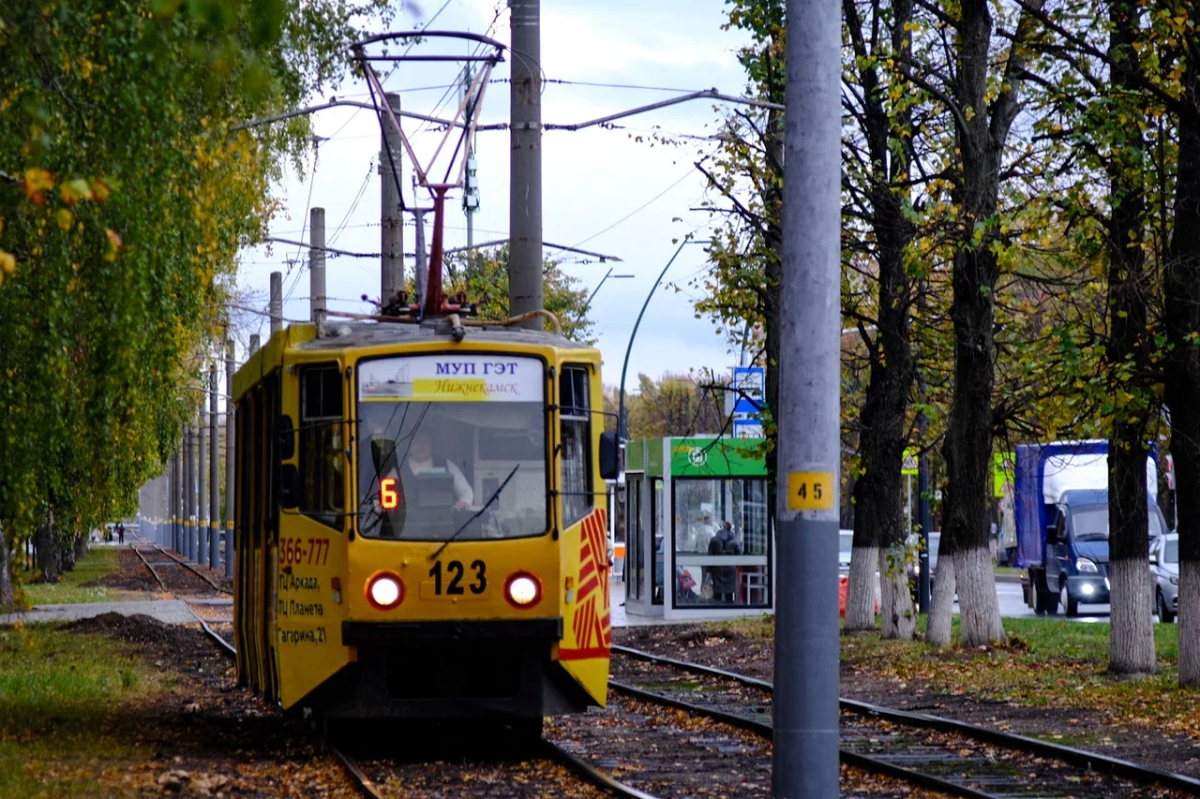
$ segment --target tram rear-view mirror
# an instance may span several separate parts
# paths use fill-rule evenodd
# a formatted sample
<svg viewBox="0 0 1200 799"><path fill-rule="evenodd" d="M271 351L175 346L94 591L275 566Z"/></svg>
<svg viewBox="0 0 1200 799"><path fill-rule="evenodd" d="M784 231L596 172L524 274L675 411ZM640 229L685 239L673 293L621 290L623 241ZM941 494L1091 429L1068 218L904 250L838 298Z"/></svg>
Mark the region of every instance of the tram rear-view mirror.
<svg viewBox="0 0 1200 799"><path fill-rule="evenodd" d="M289 460L295 456L295 432L293 424L289 416L282 413L278 418L276 427L277 433L277 442L278 458L281 461Z"/></svg>
<svg viewBox="0 0 1200 799"><path fill-rule="evenodd" d="M599 459L600 470L602 479L609 480L615 480L619 473L619 450L617 434L615 431L603 431L600 436Z"/></svg>
<svg viewBox="0 0 1200 799"><path fill-rule="evenodd" d="M293 464L281 464L279 474L279 500L282 508L293 508L298 507L300 500L300 477L298 468Z"/></svg>

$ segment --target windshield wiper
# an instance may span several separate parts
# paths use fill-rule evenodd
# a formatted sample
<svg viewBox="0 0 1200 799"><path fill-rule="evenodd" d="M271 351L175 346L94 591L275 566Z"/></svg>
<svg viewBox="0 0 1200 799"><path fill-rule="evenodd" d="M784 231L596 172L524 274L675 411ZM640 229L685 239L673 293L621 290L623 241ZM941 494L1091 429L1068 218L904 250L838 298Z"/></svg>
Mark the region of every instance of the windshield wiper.
<svg viewBox="0 0 1200 799"><path fill-rule="evenodd" d="M517 464L514 468L484 505L454 533L451 537L447 539L437 551L430 556L431 561L436 560L449 544L453 542L468 526L482 515L499 496L515 474L519 468L520 464Z"/></svg>

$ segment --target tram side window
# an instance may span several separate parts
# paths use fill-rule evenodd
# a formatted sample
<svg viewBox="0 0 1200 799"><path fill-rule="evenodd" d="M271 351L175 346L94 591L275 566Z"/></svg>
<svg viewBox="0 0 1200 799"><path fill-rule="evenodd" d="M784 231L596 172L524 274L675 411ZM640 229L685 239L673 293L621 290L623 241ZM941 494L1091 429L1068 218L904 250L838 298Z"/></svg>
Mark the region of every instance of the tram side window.
<svg viewBox="0 0 1200 799"><path fill-rule="evenodd" d="M572 524L587 514L593 506L592 487L592 471L590 467L591 432L589 378L588 368L580 366L565 366L562 371L560 382L560 396L562 487L564 526Z"/></svg>
<svg viewBox="0 0 1200 799"><path fill-rule="evenodd" d="M301 511L333 527L341 529L345 506L344 456L343 451L343 394L340 370L336 364L304 367L301 373L301 405L299 438L302 481Z"/></svg>

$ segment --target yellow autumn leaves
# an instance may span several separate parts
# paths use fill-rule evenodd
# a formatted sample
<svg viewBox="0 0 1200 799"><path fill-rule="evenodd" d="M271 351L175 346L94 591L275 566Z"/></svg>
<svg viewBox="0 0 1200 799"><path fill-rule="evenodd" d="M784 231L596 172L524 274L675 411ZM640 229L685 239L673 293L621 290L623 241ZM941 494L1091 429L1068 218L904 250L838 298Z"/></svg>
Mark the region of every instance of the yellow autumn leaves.
<svg viewBox="0 0 1200 799"><path fill-rule="evenodd" d="M75 178L58 185L57 196L63 205L54 212L54 220L62 231L70 231L75 223L75 214L69 209L82 201L104 202L110 195L113 189L112 182L99 178ZM41 206L47 203L56 185L54 177L50 171L40 167L27 168L19 180L21 191L32 206ZM5 278L15 273L17 262L15 254L4 249L2 245L3 239L4 219L0 217L0 288L4 285ZM120 237L114 230L106 229L107 239L105 258L111 262L121 250L122 242ZM68 291L73 290L73 285L68 287Z"/></svg>

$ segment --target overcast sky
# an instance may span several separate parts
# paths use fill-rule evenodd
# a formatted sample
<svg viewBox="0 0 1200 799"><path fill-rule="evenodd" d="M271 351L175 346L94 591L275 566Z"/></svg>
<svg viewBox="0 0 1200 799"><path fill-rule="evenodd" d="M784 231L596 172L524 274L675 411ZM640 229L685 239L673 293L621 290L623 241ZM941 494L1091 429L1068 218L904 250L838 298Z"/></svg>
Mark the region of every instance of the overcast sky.
<svg viewBox="0 0 1200 799"><path fill-rule="evenodd" d="M650 146L646 137L658 127L665 133L704 137L714 132L719 116L711 101L700 100L625 120L621 128L543 134L543 240L620 257L614 271L636 277L606 282L589 312L605 363L605 383L617 384L629 336L638 312L655 278L687 232L707 239L709 214L688 210L701 204L704 185L692 163L717 145L689 137L678 147ZM542 0L542 66L547 79L694 90L715 87L729 94L742 94L745 80L734 55L741 35L722 31L724 0L606 0ZM379 125L371 112L334 108L313 116L314 133L322 137L316 164L302 179L290 170L275 192L284 209L270 227L273 236L300 238L309 205L326 208L327 244L354 252L380 251ZM735 359L711 322L695 319L686 281L704 267L703 246L687 246L666 275L685 290L661 289L650 303L629 363L630 383L639 371L653 376L709 367L722 371ZM265 306L271 270L285 272L285 319L308 318L309 279L300 248L276 245L243 250L237 281ZM508 132L480 132L477 153L481 208L475 217L475 242L508 237ZM670 97L679 92L550 84L543 94L543 123L577 122ZM401 64L384 83L387 90L400 92L404 109L446 116L458 106L455 92L438 108L444 88L455 80L458 64ZM497 0L433 0L420 0L420 15L411 9L398 15L393 30L416 29L442 8L430 29L486 32L496 14ZM338 257L327 261L327 290L330 310L370 312L358 296L379 293L379 260ZM508 121L508 83L490 85L481 118L484 123ZM609 264L572 262L577 256L564 255L565 269L589 290L598 285ZM465 219L457 192L448 203L446 247L462 246L466 242ZM441 138L438 132L421 131L405 122L421 160L427 159ZM350 82L311 99L316 103L332 95L367 100L365 84ZM502 11L490 35L507 44L510 37L505 0L498 1ZM432 41L420 46L427 52L452 52L463 45ZM411 215L405 221L404 248L412 254L415 238ZM405 204L412 206L411 167L404 157ZM510 65L502 63L492 77L507 79ZM427 218L427 242L432 237L432 213Z"/></svg>

